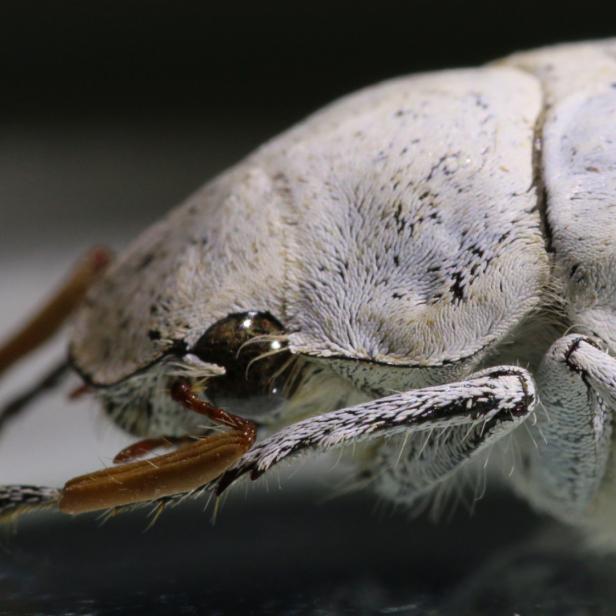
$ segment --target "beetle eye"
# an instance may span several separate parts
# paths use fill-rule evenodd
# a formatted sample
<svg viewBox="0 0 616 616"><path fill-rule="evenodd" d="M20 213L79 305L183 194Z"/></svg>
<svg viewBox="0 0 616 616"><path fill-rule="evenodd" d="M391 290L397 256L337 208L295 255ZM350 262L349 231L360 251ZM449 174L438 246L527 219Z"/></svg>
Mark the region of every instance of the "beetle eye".
<svg viewBox="0 0 616 616"><path fill-rule="evenodd" d="M245 416L253 416L272 411L284 401L287 393L291 360L291 354L286 348L286 343L282 340L284 332L282 325L270 314L257 312L246 312L229 315L211 326L196 343L190 352L198 356L201 360L222 366L226 371L224 375L210 379L207 385L206 396L214 404Z"/></svg>

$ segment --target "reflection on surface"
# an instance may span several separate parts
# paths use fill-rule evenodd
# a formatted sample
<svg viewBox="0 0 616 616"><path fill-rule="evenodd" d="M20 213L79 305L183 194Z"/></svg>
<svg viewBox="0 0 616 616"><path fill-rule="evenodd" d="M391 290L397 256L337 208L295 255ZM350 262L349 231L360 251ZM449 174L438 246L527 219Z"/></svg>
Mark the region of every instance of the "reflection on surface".
<svg viewBox="0 0 616 616"><path fill-rule="evenodd" d="M245 501L239 489L228 501L214 527L202 504L193 503L164 514L153 528L143 533L148 521L144 512L121 516L100 527L94 515L72 520L61 516L34 516L21 522L17 534L4 534L0 567L0 614L195 614L199 613L312 614L487 614L502 613L583 614L608 613L616 598L611 581L616 569L614 559L576 552L577 537L570 531L532 515L522 504L496 494L481 503L472 519L465 512L437 525L424 520L409 521L403 512L374 513L374 499L355 495L320 504L314 494L299 495L287 490L262 496L254 493Z"/></svg>

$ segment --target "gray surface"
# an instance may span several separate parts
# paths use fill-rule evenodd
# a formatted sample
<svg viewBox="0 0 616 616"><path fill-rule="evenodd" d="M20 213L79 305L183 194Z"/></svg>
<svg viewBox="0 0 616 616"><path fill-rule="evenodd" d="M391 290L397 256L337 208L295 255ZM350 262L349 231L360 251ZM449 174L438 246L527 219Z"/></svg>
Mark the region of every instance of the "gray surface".
<svg viewBox="0 0 616 616"><path fill-rule="evenodd" d="M442 526L419 520L411 523L402 512L375 514L370 499L347 496L319 506L315 493L286 491L266 499L229 499L215 526L198 506L189 506L164 514L153 528L144 533L147 518L139 512L111 520L101 528L92 515L72 521L61 517L37 516L21 524L17 535L3 537L0 567L0 616L71 614L105 616L119 614L452 614L456 615L531 614L562 615L613 614L616 596L613 583L614 560L578 552L574 538L562 529L538 521L522 506L493 494L472 519L464 513Z"/></svg>

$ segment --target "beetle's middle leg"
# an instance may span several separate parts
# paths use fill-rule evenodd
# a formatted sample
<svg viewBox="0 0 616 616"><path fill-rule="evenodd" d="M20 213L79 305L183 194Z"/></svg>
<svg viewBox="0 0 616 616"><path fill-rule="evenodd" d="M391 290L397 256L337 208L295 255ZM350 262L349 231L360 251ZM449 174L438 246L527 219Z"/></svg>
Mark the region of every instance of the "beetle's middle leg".
<svg viewBox="0 0 616 616"><path fill-rule="evenodd" d="M100 247L91 250L77 263L71 273L59 287L29 320L0 345L0 375L28 354L41 346L57 333L78 305L82 302L86 292L108 266L111 260L111 252ZM0 408L0 430L8 420L16 416L33 400L42 392L55 386L68 371L69 361L64 359L27 390Z"/></svg>
<svg viewBox="0 0 616 616"><path fill-rule="evenodd" d="M537 373L540 401L546 412L538 414L537 434L533 446L529 447L521 468L513 477L518 489L538 507L565 521L575 521L585 517L589 512L601 488L610 452L610 438L612 430L612 415L616 408L616 360L598 347L595 342L584 336L573 334L557 340L547 352Z"/></svg>

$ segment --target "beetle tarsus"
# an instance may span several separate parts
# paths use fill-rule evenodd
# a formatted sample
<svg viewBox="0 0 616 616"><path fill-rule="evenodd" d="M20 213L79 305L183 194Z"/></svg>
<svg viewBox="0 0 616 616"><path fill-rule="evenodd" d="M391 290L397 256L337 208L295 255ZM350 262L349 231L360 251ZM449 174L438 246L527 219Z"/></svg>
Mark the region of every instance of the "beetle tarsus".
<svg viewBox="0 0 616 616"><path fill-rule="evenodd" d="M7 485L5 486L0 486L0 522L6 522L11 521L25 513L41 510L55 508L57 505L60 495L60 491L55 488L26 485Z"/></svg>

